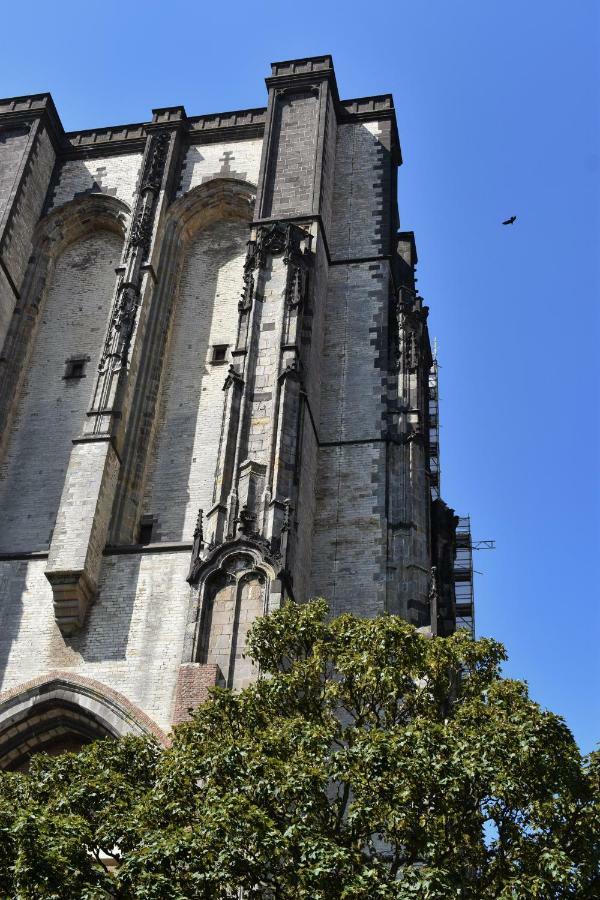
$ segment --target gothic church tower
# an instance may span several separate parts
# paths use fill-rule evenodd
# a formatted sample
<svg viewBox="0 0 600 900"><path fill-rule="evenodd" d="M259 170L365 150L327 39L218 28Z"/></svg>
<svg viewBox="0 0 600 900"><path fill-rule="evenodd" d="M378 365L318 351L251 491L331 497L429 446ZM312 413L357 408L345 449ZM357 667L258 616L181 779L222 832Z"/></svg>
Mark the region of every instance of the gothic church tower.
<svg viewBox="0 0 600 900"><path fill-rule="evenodd" d="M401 155L391 95L340 101L331 56L274 63L265 108L190 117L181 106L154 110L151 122L65 133L49 94L0 100L0 767L23 767L32 751L77 746L98 736L150 732L160 738L217 684L241 687L254 677L250 661L242 656L251 621L285 602L325 596L334 615L346 611L368 616L391 612L436 633L450 633L456 625L454 513L439 499L435 370L427 329L427 309L415 290L416 249L412 232L399 232L396 192Z"/></svg>

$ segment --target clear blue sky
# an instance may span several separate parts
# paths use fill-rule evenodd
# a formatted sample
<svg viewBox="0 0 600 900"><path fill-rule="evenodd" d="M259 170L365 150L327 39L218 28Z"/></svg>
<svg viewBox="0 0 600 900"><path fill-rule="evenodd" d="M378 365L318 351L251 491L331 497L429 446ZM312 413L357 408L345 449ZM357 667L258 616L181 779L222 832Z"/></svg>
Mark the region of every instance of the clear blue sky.
<svg viewBox="0 0 600 900"><path fill-rule="evenodd" d="M386 92L394 93L404 158L399 183L402 228L415 230L420 259L418 284L430 308L431 333L438 337L441 366L442 483L445 499L461 513L471 513L475 537L497 539L497 551L477 555L477 632L503 640L511 655L506 674L528 680L534 698L564 716L586 752L600 740L598 403L599 201L599 3L595 0L423 0L358 3L221 2L43 2L4 4L0 42L0 95L9 96L51 90L66 129L148 120L152 107L183 104L190 115L266 104L263 80L273 60L332 53L343 98ZM503 228L500 221L515 213L516 225Z"/></svg>

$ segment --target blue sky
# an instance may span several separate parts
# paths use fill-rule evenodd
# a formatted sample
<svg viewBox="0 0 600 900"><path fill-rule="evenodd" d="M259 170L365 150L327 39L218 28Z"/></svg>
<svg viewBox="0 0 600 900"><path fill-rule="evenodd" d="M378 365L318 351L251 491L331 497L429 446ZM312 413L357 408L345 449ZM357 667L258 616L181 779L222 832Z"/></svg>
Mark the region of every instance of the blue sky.
<svg viewBox="0 0 600 900"><path fill-rule="evenodd" d="M398 185L402 228L415 230L419 255L419 287L431 309L430 330L438 339L441 368L442 484L445 499L461 513L471 514L475 538L495 538L497 550L476 555L477 632L503 640L511 655L506 674L528 680L534 698L564 716L585 752L600 740L599 491L598 303L599 299L599 14L598 0L421 0L361 3L201 2L35 2L5 5L0 50L0 95L9 96L51 90L66 129L148 120L152 107L183 104L190 115L266 104L264 81L271 61L332 52L342 97L394 93L404 160ZM500 221L515 213L516 225L502 228Z"/></svg>

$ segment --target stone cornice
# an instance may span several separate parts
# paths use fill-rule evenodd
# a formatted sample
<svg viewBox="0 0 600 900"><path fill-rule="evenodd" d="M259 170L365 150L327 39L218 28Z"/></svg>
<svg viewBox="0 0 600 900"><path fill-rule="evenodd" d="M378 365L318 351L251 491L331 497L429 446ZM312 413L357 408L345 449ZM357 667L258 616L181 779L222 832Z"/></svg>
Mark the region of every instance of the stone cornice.
<svg viewBox="0 0 600 900"><path fill-rule="evenodd" d="M115 125L65 132L50 93L43 93L19 97L0 99L0 128L28 125L37 118L44 118L56 149L63 158L101 157L143 152L147 133L158 125L178 125L186 130L188 143L198 144L261 138L264 132L267 111L266 106L187 117L182 106L153 110L153 121ZM278 74L266 80L282 87L298 87L319 80L328 80L332 88L339 120L345 122L391 120L396 144L399 150L395 113L392 96L388 94L339 101L333 68L323 68L312 71ZM277 63L274 67L289 65Z"/></svg>

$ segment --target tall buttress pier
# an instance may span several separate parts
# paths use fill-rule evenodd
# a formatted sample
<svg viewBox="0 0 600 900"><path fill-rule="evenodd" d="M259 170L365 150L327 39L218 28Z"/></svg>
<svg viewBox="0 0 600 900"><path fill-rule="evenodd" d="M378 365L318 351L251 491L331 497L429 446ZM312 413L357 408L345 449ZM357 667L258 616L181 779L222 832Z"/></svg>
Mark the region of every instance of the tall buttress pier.
<svg viewBox="0 0 600 900"><path fill-rule="evenodd" d="M36 748L87 741L98 735L151 731L160 737L204 698L209 685L242 686L255 676L242 650L251 621L289 599L299 603L315 595L327 597L332 613L399 614L418 626L448 634L455 626L454 562L456 517L439 497L437 434L432 439L432 360L425 307L415 288L416 249L412 232L399 232L396 173L402 159L391 95L340 101L331 56L273 63L266 108L190 117L181 106L154 110L151 122L65 133L49 93L0 101L0 684L0 765L21 766Z"/></svg>

